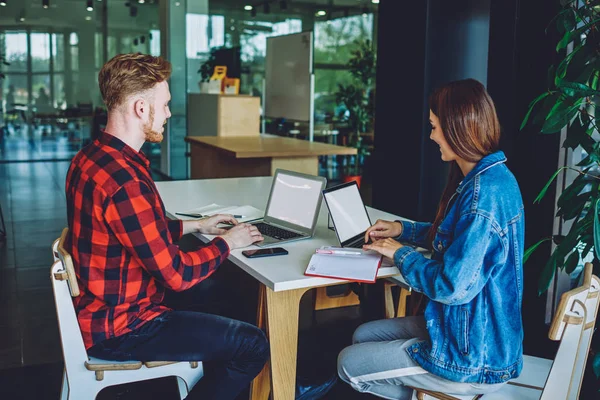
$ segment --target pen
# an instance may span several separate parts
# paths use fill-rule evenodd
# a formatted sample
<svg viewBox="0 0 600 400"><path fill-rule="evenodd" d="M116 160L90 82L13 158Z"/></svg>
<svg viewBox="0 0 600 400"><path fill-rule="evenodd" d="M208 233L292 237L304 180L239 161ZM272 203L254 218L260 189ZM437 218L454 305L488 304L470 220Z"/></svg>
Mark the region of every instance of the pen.
<svg viewBox="0 0 600 400"><path fill-rule="evenodd" d="M361 255L364 253L360 251L339 250L338 250L317 249L315 253L324 254L345 255Z"/></svg>
<svg viewBox="0 0 600 400"><path fill-rule="evenodd" d="M197 213L183 213L177 212L174 214L178 215L190 217L195 218L199 218L210 217L210 216ZM233 215L233 218L243 218L246 216L242 215Z"/></svg>

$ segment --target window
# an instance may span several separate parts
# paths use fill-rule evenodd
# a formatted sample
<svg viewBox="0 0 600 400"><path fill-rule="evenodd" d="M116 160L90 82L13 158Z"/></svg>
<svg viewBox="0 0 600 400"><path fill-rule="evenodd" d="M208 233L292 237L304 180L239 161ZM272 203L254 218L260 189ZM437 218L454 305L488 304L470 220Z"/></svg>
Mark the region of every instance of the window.
<svg viewBox="0 0 600 400"><path fill-rule="evenodd" d="M201 58L209 52L210 48L223 46L225 42L224 23L224 17L217 15L211 16L199 14L189 13L186 16L186 53L188 59Z"/></svg>
<svg viewBox="0 0 600 400"><path fill-rule="evenodd" d="M33 72L49 72L50 68L50 35L47 33L31 33L30 37L31 41L31 47L32 69Z"/></svg>

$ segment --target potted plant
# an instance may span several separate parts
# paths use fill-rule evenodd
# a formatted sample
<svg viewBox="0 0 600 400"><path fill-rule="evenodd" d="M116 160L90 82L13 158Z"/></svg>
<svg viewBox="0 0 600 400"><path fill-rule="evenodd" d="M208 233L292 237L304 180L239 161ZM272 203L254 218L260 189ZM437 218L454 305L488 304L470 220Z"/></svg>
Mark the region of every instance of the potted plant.
<svg viewBox="0 0 600 400"><path fill-rule="evenodd" d="M362 134L372 132L374 121L374 92L376 65L376 55L370 40L355 41L356 48L352 51L348 65L352 80L350 84L344 85L339 83L336 95L336 100L344 105L346 109L340 116L342 120L348 123L350 131L348 145L357 148L358 153L353 162L346 166L344 173L346 176L345 180L355 180L360 181L360 168L365 157L369 155L369 149L364 143Z"/></svg>
<svg viewBox="0 0 600 400"><path fill-rule="evenodd" d="M207 59L201 63L200 67L197 72L200 74L200 78L199 85L201 93L206 93L210 92L208 87L208 83L214 71L214 68L216 64L216 53L219 48L212 48Z"/></svg>
<svg viewBox="0 0 600 400"><path fill-rule="evenodd" d="M596 0L564 1L560 12L555 18L557 28L562 37L556 47L561 59L557 66L550 68L552 81L548 90L532 101L520 129L529 123L541 126L541 132L545 134L557 133L566 128L567 134L562 147L582 150L582 160L573 165L560 168L550 178L537 197L536 202L541 200L557 176L568 171L576 171L577 176L563 191L557 201L557 216L564 222L573 223L567 235L544 238L529 248L524 254L524 262L541 243L553 239L556 245L541 274L538 284L538 293L546 292L558 268L571 275L583 259L593 258L595 274L600 271L600 142L599 138L600 116L600 27L600 1ZM596 376L600 378L600 343L596 340L592 345L593 359L592 364Z"/></svg>

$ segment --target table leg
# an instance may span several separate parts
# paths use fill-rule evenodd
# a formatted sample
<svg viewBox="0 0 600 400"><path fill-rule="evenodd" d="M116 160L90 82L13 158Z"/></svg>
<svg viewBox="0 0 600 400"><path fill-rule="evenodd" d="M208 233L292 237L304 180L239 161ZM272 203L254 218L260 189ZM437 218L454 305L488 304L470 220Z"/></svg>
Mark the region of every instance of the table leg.
<svg viewBox="0 0 600 400"><path fill-rule="evenodd" d="M259 374L252 382L250 388L250 400L267 400L270 392L270 361L267 361L263 369ZM266 288L263 284L259 284L259 289L257 313L257 319L256 323L259 328L266 329Z"/></svg>
<svg viewBox="0 0 600 400"><path fill-rule="evenodd" d="M271 355L269 365L271 380L271 390L273 400L294 399L295 395L296 372L298 337L299 304L303 295L309 288L276 292L266 287L266 323ZM266 373L264 369L253 383L251 392L252 400L259 399L266 399L264 387Z"/></svg>

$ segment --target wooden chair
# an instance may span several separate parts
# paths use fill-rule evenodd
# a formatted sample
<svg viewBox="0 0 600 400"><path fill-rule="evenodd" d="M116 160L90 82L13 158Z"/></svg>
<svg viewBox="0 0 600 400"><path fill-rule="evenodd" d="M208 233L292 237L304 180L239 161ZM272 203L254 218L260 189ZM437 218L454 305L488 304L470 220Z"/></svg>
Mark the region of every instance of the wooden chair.
<svg viewBox="0 0 600 400"><path fill-rule="evenodd" d="M454 396L442 393L415 388L418 400L432 398L445 400L464 399L501 400L516 399L525 400L534 399L549 400L578 399L582 381L598 310L600 286L600 279L592 274L592 263L585 263L583 285L563 294L549 331L549 339L556 341L561 341L554 360L551 360L524 355L524 367L520 376L502 387L499 391L481 396Z"/></svg>
<svg viewBox="0 0 600 400"><path fill-rule="evenodd" d="M92 357L88 357L78 323L72 299L80 294L70 254L65 251L63 244L69 229L65 227L60 238L53 243L53 252L55 261L51 269L51 278L59 326L63 355L65 366L61 394L61 399L95 399L98 393L105 387L127 383L170 376L177 377L180 398L185 398L193 387L203 377L203 367L201 362L164 362L160 361L148 362L132 361L120 362L100 360Z"/></svg>

